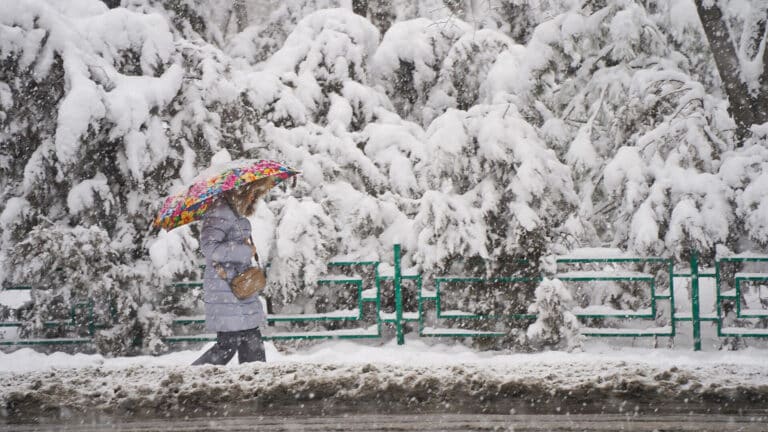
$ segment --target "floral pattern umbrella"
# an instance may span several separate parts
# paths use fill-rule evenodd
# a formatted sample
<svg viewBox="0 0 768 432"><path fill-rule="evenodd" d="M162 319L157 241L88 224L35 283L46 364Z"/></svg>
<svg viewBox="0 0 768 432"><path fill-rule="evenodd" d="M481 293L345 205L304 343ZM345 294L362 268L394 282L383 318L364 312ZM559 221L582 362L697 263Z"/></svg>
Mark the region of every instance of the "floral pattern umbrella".
<svg viewBox="0 0 768 432"><path fill-rule="evenodd" d="M218 195L224 192L267 177L273 177L275 185L301 172L274 161L266 160L245 160L241 159L223 165L210 168L199 175L186 190L166 198L153 223L154 227L169 230L198 220L202 217Z"/></svg>

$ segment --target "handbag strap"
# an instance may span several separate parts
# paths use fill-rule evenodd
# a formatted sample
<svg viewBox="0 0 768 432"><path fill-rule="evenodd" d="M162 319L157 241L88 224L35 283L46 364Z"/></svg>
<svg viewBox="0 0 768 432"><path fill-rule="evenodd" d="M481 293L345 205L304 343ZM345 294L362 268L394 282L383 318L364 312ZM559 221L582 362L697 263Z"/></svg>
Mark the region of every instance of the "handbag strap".
<svg viewBox="0 0 768 432"><path fill-rule="evenodd" d="M212 263L214 269L220 278L231 284L231 280L228 280L227 276L226 271L223 266L219 262L213 261ZM224 198L227 205L233 213L237 216L239 216L237 212L227 196L225 194ZM237 225L238 231L239 229L241 235L245 238L245 243L249 245L254 245L250 236L245 236L241 228ZM259 267L261 268L261 264L257 253L254 253L253 257L256 261Z"/></svg>
<svg viewBox="0 0 768 432"><path fill-rule="evenodd" d="M258 253L254 251L253 258L257 263L260 268L261 266ZM247 237L246 240L246 244L253 246L254 246L252 241L251 237Z"/></svg>
<svg viewBox="0 0 768 432"><path fill-rule="evenodd" d="M212 263L214 269L220 278L231 283L231 281L228 281L226 270L224 268L219 262L213 261ZM258 253L255 252L253 256L259 268L262 268L259 258ZM246 240L246 244L253 245L251 238L247 236Z"/></svg>

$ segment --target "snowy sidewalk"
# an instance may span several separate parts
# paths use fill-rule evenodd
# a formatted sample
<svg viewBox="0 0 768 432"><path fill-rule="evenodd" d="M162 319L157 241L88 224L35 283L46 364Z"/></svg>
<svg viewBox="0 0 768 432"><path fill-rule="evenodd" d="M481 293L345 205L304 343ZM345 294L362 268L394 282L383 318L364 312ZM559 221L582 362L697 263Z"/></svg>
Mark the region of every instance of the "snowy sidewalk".
<svg viewBox="0 0 768 432"><path fill-rule="evenodd" d="M281 354L268 344L268 364L188 367L200 351L183 351L162 356L106 359L97 355L40 354L28 349L0 355L0 412L6 422L28 418L53 419L69 416L107 415L117 418L140 418L278 414L316 414L407 412L508 413L675 413L704 412L716 414L741 412L756 416L768 416L768 351L752 349L735 352L698 352L658 349L613 349L596 344L583 353L552 352L532 354L479 353L462 346L428 345L412 339L404 346L389 344L377 348L340 340L324 343L295 354Z"/></svg>

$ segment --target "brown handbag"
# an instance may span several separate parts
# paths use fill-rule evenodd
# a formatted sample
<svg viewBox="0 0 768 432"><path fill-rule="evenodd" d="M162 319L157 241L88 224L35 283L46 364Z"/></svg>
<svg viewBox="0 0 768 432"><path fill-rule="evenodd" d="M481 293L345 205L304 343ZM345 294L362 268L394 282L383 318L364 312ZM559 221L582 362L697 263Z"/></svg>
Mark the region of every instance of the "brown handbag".
<svg viewBox="0 0 768 432"><path fill-rule="evenodd" d="M244 300L262 291L266 285L266 278L264 272L258 267L251 267L234 277L230 283L230 287L234 295L240 300Z"/></svg>
<svg viewBox="0 0 768 432"><path fill-rule="evenodd" d="M266 277L262 269L256 265L248 268L234 277L229 283L230 288L235 297L241 300L247 299L263 290L266 285ZM222 279L227 280L226 270L218 262L214 262L214 267L217 273ZM254 258L258 263L258 255L254 254ZM251 244L250 239L246 243Z"/></svg>
<svg viewBox="0 0 768 432"><path fill-rule="evenodd" d="M264 273L260 267L250 267L237 275L228 283L232 292L238 300L244 300L262 291L266 285L266 278ZM214 263L214 267L217 273L222 279L227 280L226 272L222 266L218 263Z"/></svg>

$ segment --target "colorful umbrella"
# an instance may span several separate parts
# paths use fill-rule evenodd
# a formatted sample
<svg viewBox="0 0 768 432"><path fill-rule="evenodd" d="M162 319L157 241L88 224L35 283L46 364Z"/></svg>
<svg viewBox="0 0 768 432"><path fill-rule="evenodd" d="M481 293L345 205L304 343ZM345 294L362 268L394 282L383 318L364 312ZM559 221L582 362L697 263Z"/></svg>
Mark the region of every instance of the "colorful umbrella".
<svg viewBox="0 0 768 432"><path fill-rule="evenodd" d="M245 160L241 159L209 168L195 178L189 188L177 194L167 197L153 223L153 227L162 228L168 230L199 220L207 210L217 196L221 193L267 177L272 177L275 185L295 175L300 174L299 171L270 160Z"/></svg>

